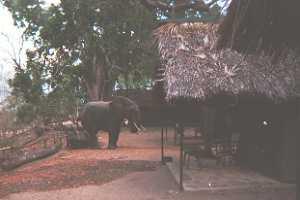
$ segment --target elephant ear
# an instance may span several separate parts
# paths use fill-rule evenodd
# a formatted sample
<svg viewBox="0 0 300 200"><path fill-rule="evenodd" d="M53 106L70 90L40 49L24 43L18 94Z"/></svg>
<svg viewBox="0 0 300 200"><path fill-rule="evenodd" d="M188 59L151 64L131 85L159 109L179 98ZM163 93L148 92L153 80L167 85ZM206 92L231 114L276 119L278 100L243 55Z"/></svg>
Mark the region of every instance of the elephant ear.
<svg viewBox="0 0 300 200"><path fill-rule="evenodd" d="M110 113L116 118L120 118L120 119L124 118L125 113L125 109L123 105L118 102L113 101L112 100L109 104Z"/></svg>
<svg viewBox="0 0 300 200"><path fill-rule="evenodd" d="M135 110L138 106L132 101L129 99L125 97L115 97L112 101L110 106L111 110L111 113L117 117L118 118L123 119L127 117L129 117L130 113Z"/></svg>
<svg viewBox="0 0 300 200"><path fill-rule="evenodd" d="M126 112L130 113L131 112L135 112L139 110L138 106L136 105L132 105L128 107L126 111Z"/></svg>

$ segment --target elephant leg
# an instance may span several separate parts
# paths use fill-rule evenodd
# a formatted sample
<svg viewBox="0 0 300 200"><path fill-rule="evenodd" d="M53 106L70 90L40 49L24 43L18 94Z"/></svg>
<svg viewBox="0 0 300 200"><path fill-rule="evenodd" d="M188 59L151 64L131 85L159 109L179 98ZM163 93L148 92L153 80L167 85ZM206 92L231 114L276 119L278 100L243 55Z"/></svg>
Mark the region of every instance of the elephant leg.
<svg viewBox="0 0 300 200"><path fill-rule="evenodd" d="M88 138L88 143L90 147L95 148L99 148L100 146L98 142L97 133L97 131L89 131L88 137L87 140Z"/></svg>
<svg viewBox="0 0 300 200"><path fill-rule="evenodd" d="M113 143L114 139L113 132L109 132L109 138L108 149L116 149L117 147L114 143L114 141Z"/></svg>
<svg viewBox="0 0 300 200"><path fill-rule="evenodd" d="M117 144L119 137L120 129L118 128L114 130L109 132L109 141L108 148L111 149L116 149L118 147Z"/></svg>

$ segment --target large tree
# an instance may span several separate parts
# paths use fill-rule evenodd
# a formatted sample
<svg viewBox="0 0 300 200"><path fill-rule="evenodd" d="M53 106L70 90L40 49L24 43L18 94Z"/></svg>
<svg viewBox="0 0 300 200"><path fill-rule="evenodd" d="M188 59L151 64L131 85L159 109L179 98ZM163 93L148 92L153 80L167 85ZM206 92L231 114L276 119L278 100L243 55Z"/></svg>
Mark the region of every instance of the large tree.
<svg viewBox="0 0 300 200"><path fill-rule="evenodd" d="M50 83L51 89L55 89L65 75L67 70L72 71L78 76L79 81L86 92L89 100L99 100L111 92L120 74L125 78L130 77L141 79L151 75L143 73L149 71L144 69L156 64L152 63L154 53L150 46L150 36L154 21L153 13L144 8L138 0L129 0L125 3L119 0L62 0L59 5L52 5L48 7L43 6L43 2L39 0L21 1L23 0L1 0L4 4L12 13L17 25L26 29L24 33L28 38L33 39L35 44L36 58L45 67L45 71L51 79Z"/></svg>
<svg viewBox="0 0 300 200"><path fill-rule="evenodd" d="M59 118L75 111L74 106L83 100L98 100L110 94L117 87L125 89L151 86L151 79L154 67L158 65L158 58L154 49L151 34L156 23L167 18L173 18L175 13L177 18L203 18L203 16L218 15L212 12L216 1L198 1L188 0L184 1L166 0L155 1L149 0L63 0L57 5L45 6L43 0L0 0L11 12L17 26L24 28L24 37L34 42L34 48L27 52L27 61L25 65L16 62L16 72L15 77L10 83L13 89L13 95L17 98L12 98L14 104L22 121L30 121L35 118Z"/></svg>
<svg viewBox="0 0 300 200"><path fill-rule="evenodd" d="M225 9L226 5L231 0L140 0L143 5L149 10L155 12L159 19L168 19L172 21L184 22L185 21L210 21L217 20L220 16L221 10Z"/></svg>

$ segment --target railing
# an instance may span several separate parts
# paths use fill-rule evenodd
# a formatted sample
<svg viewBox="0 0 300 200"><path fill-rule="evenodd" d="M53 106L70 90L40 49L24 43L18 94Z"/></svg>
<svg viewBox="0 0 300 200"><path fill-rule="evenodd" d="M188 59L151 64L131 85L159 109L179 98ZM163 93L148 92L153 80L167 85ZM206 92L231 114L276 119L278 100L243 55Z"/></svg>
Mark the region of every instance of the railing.
<svg viewBox="0 0 300 200"><path fill-rule="evenodd" d="M28 142L24 145L19 147L14 147L10 146L4 147L0 149L0 167L3 169L12 169L18 166L31 161L50 155L67 146L67 136L62 134L54 133L56 134L48 134L32 141Z"/></svg>
<svg viewBox="0 0 300 200"><path fill-rule="evenodd" d="M19 136L19 135L29 133L27 132L31 131L31 127L29 127L25 128L16 130L0 130L0 140L5 139L6 139Z"/></svg>

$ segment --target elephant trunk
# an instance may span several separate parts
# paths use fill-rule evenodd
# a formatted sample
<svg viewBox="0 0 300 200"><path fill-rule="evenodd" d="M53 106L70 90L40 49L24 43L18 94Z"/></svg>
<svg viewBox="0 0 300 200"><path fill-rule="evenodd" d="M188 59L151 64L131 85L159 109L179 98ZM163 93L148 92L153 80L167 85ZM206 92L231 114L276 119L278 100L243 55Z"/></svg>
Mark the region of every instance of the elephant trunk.
<svg viewBox="0 0 300 200"><path fill-rule="evenodd" d="M138 131L139 132L141 132L141 130L135 122L133 122L133 124Z"/></svg>
<svg viewBox="0 0 300 200"><path fill-rule="evenodd" d="M146 131L146 128L142 125L140 125L140 127L142 131Z"/></svg>

